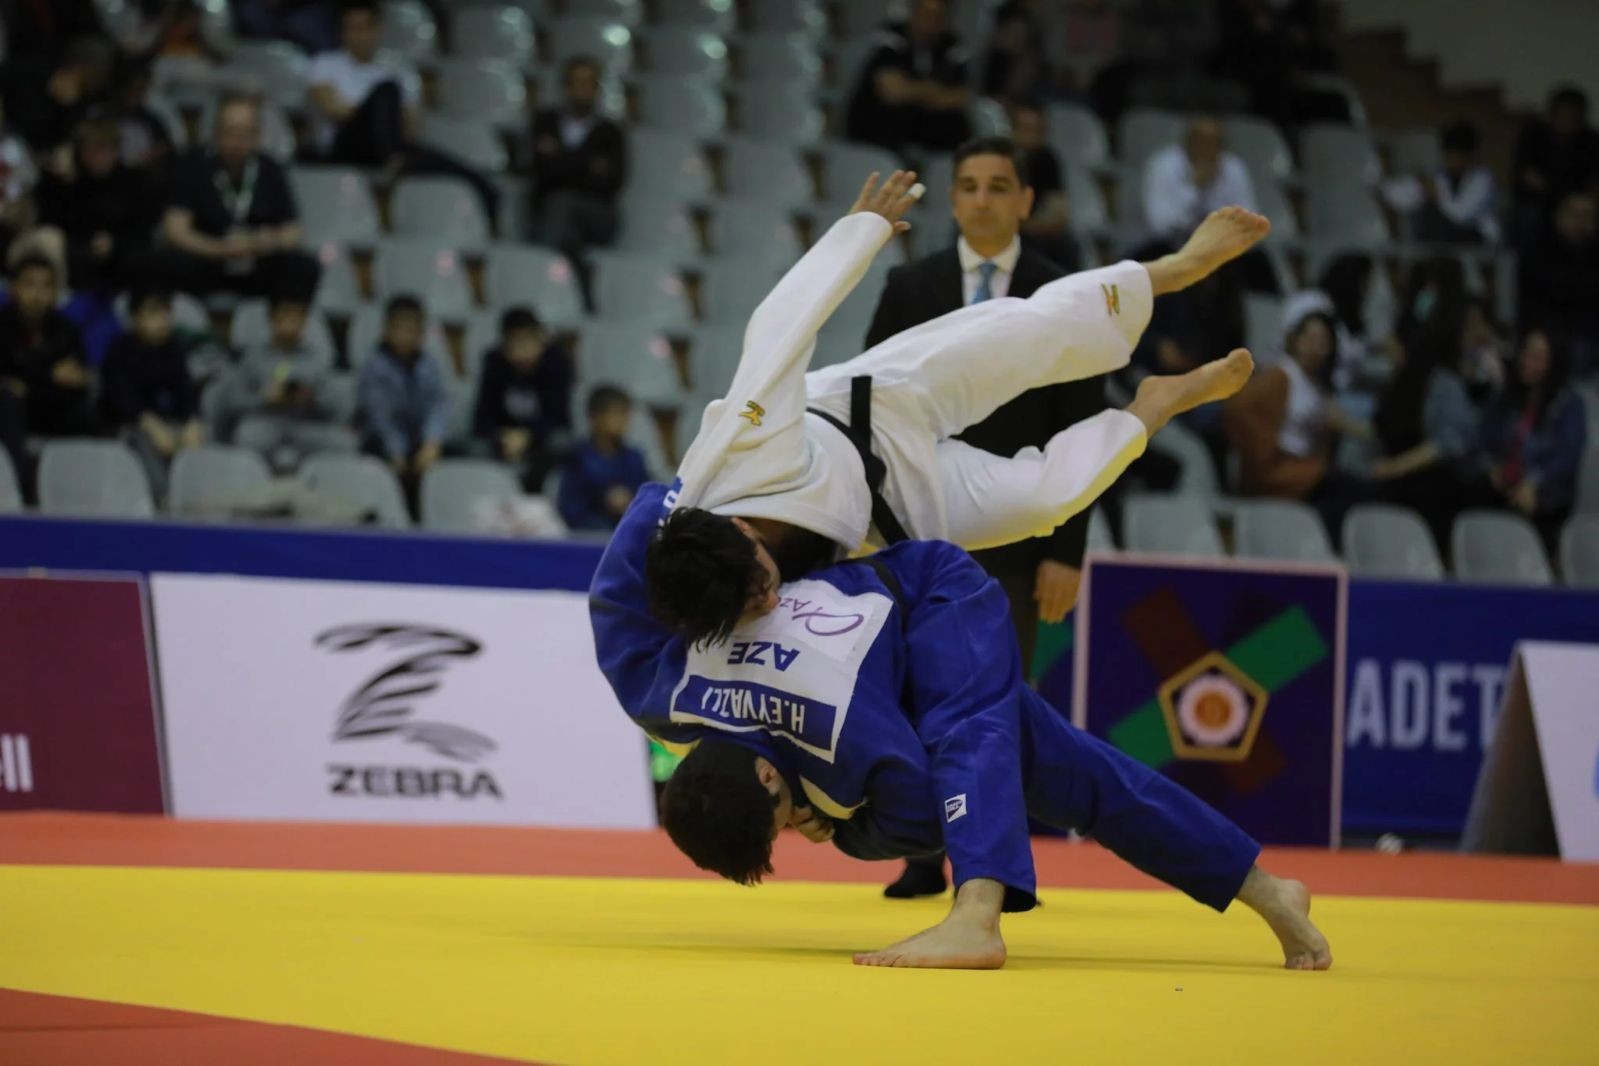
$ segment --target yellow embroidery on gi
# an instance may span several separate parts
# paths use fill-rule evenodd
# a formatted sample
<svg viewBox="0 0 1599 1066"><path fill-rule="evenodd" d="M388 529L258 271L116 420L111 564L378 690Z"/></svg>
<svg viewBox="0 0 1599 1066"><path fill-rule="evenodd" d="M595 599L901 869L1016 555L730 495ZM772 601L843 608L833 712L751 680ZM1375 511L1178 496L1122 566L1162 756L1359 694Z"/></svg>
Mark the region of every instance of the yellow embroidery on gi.
<svg viewBox="0 0 1599 1066"><path fill-rule="evenodd" d="M752 426L761 427L765 411L761 405L752 400L746 402L746 410L740 413L737 417L747 419Z"/></svg>
<svg viewBox="0 0 1599 1066"><path fill-rule="evenodd" d="M1104 295L1108 313L1117 316L1120 312L1119 291L1118 286L1113 284L1108 286L1101 284L1102 291Z"/></svg>

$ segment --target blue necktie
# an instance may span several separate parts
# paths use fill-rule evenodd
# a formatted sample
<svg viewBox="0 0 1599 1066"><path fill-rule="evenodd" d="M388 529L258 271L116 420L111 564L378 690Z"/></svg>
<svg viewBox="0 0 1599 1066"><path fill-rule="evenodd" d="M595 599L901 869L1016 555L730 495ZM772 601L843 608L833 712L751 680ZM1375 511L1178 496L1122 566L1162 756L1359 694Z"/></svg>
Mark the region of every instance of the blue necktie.
<svg viewBox="0 0 1599 1066"><path fill-rule="evenodd" d="M972 305L992 299L994 295L991 285L992 279L998 268L997 264L991 261L984 261L978 265L978 271L980 275L980 281L971 301Z"/></svg>

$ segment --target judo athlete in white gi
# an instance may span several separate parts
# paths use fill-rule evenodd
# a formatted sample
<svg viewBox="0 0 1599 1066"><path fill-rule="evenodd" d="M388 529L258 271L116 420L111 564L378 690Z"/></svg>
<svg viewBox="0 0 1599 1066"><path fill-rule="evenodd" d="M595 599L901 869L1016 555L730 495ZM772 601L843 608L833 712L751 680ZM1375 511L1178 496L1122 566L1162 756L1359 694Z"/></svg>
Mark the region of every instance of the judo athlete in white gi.
<svg viewBox="0 0 1599 1066"><path fill-rule="evenodd" d="M785 824L860 859L902 858L947 849L957 890L952 911L941 924L886 949L857 955L855 962L872 965L995 969L1006 960L999 915L1034 907L1036 884L1026 818L1085 833L1138 868L1220 911L1237 898L1262 916L1279 939L1287 968L1310 970L1332 965L1328 942L1309 920L1310 894L1300 882L1279 879L1258 868L1259 844L1192 794L1128 756L1073 727L1024 683L1007 601L1001 588L962 549L944 542L906 541L865 559L840 562L780 588L777 608L741 624L728 642L694 646L670 633L648 610L640 557L658 529L667 489L648 484L624 516L597 570L589 601L599 663L623 708L645 731L669 744L693 745L663 793L663 821L674 841L697 865L750 885L771 871L772 842Z"/></svg>
<svg viewBox="0 0 1599 1066"><path fill-rule="evenodd" d="M879 187L874 173L850 214L835 224L781 280L749 319L741 361L725 398L708 404L698 433L683 460L665 510L680 512L651 546L648 568L652 609L673 631L693 642L724 638L746 610L770 609L776 594L765 556L787 580L845 554L904 538L948 540L972 550L1045 534L1085 507L1142 453L1150 436L1175 414L1236 393L1253 369L1250 354L1240 349L1187 375L1146 378L1128 409L1107 411L1058 433L1046 446L1003 459L951 438L1022 392L1047 384L1104 374L1123 367L1148 322L1154 297L1188 287L1254 245L1270 230L1267 219L1239 208L1224 208L1209 216L1180 251L1149 264L1126 262L1053 281L1027 299L1003 298L968 306L890 338L848 363L806 374L818 331L863 276L874 256L905 223L915 175L898 171ZM870 377L869 407L852 393L862 377ZM858 432L869 412L869 436Z"/></svg>

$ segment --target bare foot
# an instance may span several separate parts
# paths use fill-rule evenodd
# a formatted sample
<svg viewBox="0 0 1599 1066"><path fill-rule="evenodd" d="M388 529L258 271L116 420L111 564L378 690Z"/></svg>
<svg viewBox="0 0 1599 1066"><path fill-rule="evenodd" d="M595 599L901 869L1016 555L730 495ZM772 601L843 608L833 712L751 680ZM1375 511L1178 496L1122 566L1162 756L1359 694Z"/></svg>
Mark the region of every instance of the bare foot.
<svg viewBox="0 0 1599 1066"><path fill-rule="evenodd" d="M1328 941L1310 919L1311 895L1304 884L1296 880L1276 878L1255 867L1250 873L1237 898L1261 915L1283 946L1286 968L1294 970L1328 970L1333 963Z"/></svg>
<svg viewBox="0 0 1599 1066"><path fill-rule="evenodd" d="M1178 291L1201 281L1223 265L1243 254L1270 233L1271 224L1265 217L1241 207L1227 206L1211 212L1178 251L1148 265L1155 295Z"/></svg>
<svg viewBox="0 0 1599 1066"><path fill-rule="evenodd" d="M1145 378L1139 385L1133 402L1126 410L1144 422L1148 433L1151 437L1174 416L1207 403L1223 400L1237 393L1249 379L1254 366L1251 354L1245 349L1236 349L1224 358L1204 365L1182 375L1155 375Z"/></svg>
<svg viewBox="0 0 1599 1066"><path fill-rule="evenodd" d="M999 969L1006 960L1006 949L998 928L977 924L946 921L916 935L879 951L855 954L854 961L857 965L894 967L977 969Z"/></svg>

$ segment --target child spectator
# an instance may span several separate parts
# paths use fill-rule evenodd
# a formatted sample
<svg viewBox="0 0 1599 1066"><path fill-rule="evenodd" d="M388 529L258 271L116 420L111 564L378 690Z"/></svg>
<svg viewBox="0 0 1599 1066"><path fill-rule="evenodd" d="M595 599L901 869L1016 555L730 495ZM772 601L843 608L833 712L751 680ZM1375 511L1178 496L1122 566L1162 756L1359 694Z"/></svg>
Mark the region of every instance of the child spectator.
<svg viewBox="0 0 1599 1066"><path fill-rule="evenodd" d="M103 366L104 404L107 423L119 429L142 457L158 495L165 482L166 465L178 450L197 447L204 442L196 391L187 367L187 354L174 335L171 292L156 288L141 288L131 292L128 306L133 328L115 341Z"/></svg>
<svg viewBox="0 0 1599 1066"><path fill-rule="evenodd" d="M632 400L623 390L602 384L591 392L587 406L589 437L577 446L567 460L558 495L558 509L571 530L613 530L639 488L649 477L642 452L625 443L632 415Z"/></svg>
<svg viewBox="0 0 1599 1066"><path fill-rule="evenodd" d="M396 295L387 303L381 342L361 368L358 390L358 422L364 450L387 460L413 497L422 476L441 456L449 415L449 400L443 373L437 360L422 348L426 317L420 302L411 295Z"/></svg>
<svg viewBox="0 0 1599 1066"><path fill-rule="evenodd" d="M500 343L484 355L473 422L473 434L491 447L496 457L517 469L528 492L536 492L564 446L571 427L570 397L573 386L572 359L560 345L550 342L538 318L527 308L512 308L501 317Z"/></svg>
<svg viewBox="0 0 1599 1066"><path fill-rule="evenodd" d="M89 399L91 376L84 359L81 336L77 327L58 309L61 279L56 264L42 255L27 255L20 259L13 270L11 302L0 311L0 380L7 380L9 390L24 401L26 433L44 436L81 436L95 434L96 423Z"/></svg>
<svg viewBox="0 0 1599 1066"><path fill-rule="evenodd" d="M308 343L304 334L310 307L301 296L279 295L269 303L269 338L246 352L228 382L224 408L227 424L236 425L234 443L262 453L279 473L293 470L306 455L319 451L356 452L358 443L353 432L342 424L348 416L348 389L341 398L332 352Z"/></svg>

